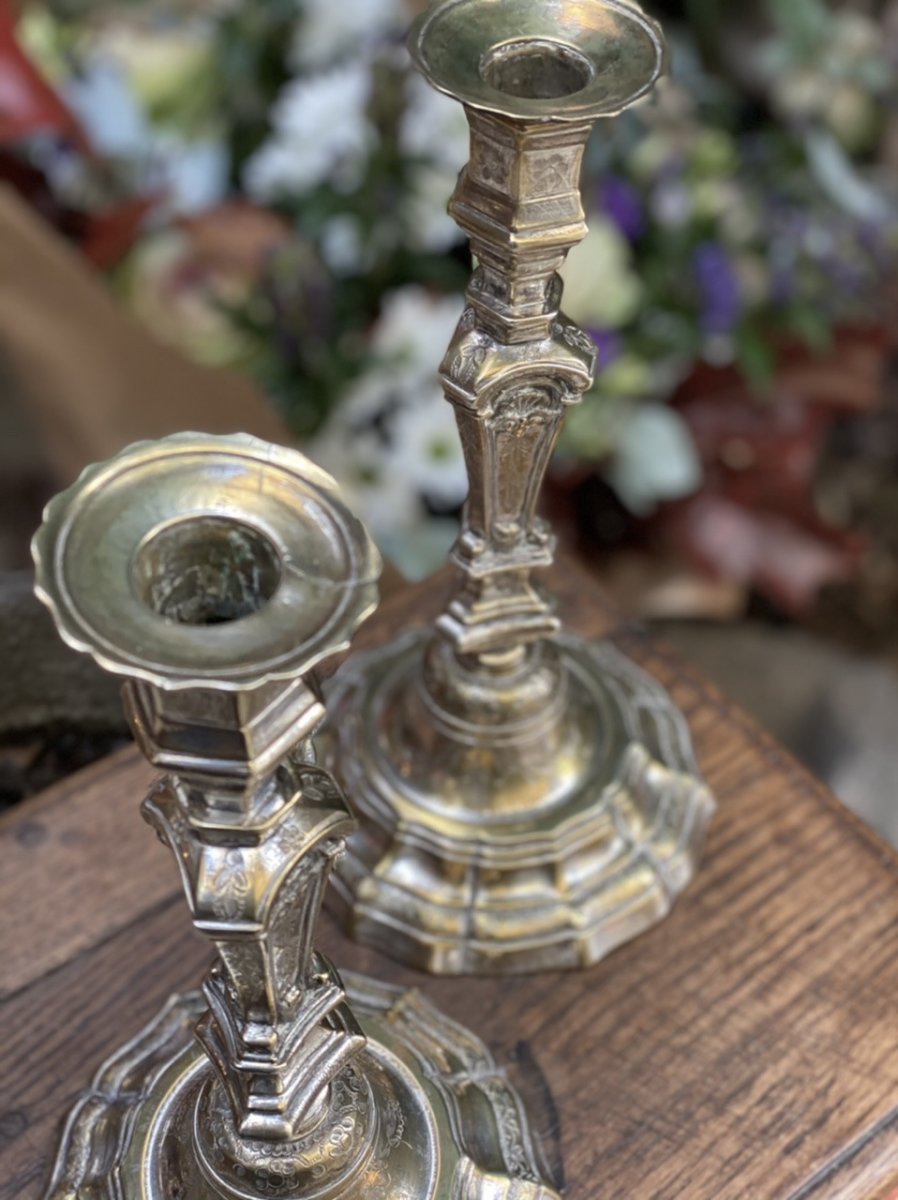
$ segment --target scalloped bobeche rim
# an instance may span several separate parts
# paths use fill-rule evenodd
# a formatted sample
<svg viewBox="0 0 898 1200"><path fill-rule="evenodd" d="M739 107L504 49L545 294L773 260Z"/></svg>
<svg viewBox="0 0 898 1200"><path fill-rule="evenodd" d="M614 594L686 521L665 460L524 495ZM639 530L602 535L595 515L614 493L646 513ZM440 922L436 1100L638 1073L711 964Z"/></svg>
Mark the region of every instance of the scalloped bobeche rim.
<svg viewBox="0 0 898 1200"><path fill-rule="evenodd" d="M106 461L86 466L71 486L51 499L44 508L42 524L32 538L31 551L35 569L35 595L49 610L60 637L72 650L89 655L101 668L116 676L140 680L164 691L185 691L199 687L234 693L250 691L309 673L323 661L346 651L355 632L379 606L378 582L382 569L382 557L363 524L344 503L336 480L301 452L267 442L247 434L215 435L184 431L159 440L145 439L131 444ZM245 668L229 674L227 662L215 663L215 674L179 673L176 666L140 665L127 650L120 653L86 620L66 590L62 564L66 543L72 524L72 508L78 499L97 487L104 478L113 478L124 468L165 450L171 451L173 459L187 453L234 453L237 457L276 466L329 494L336 512L345 518L347 530L357 533L350 543L356 565L363 568L352 586L356 589L355 608L342 636L312 653L299 653L277 667L265 667L255 671Z"/></svg>
<svg viewBox="0 0 898 1200"><path fill-rule="evenodd" d="M661 25L644 11L636 0L561 0L561 5L579 3L616 14L631 26L630 44L635 46L639 32L650 41L655 51L654 65L632 87L628 94L610 103L605 99L588 98L589 87L567 95L541 99L514 96L492 87L478 70L487 53L501 43L514 40L513 36L493 38L483 44L478 62L477 87L473 89L465 84L464 69L459 70L457 57L443 70L434 60L430 52L430 42L440 22L467 24L466 12L472 5L483 6L483 0L443 0L433 4L412 22L408 35L407 46L413 62L433 87L474 109L515 119L542 122L571 123L615 117L649 93L668 68L668 48ZM557 39L560 45L576 49L576 44L559 23ZM492 0L497 10L506 0ZM627 39L622 39L622 50L627 46Z"/></svg>

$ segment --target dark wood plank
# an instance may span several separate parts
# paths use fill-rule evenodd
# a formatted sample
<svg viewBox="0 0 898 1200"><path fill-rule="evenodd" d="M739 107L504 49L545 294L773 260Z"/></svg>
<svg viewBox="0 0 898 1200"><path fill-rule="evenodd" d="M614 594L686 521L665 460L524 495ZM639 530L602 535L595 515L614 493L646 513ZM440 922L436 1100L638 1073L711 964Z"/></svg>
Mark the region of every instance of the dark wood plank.
<svg viewBox="0 0 898 1200"><path fill-rule="evenodd" d="M91 768L26 805L23 812L11 812L0 824L0 912L15 917L15 926L0 922L0 998L19 989L70 959L165 896L172 895L171 879L141 878L139 889L124 866L145 853L148 831L135 816L138 803L153 777L152 768L141 763L135 750L129 750Z"/></svg>
<svg viewBox="0 0 898 1200"><path fill-rule="evenodd" d="M614 623L617 642L667 684L691 721L700 760L720 803L702 875L666 923L590 972L517 981L433 980L400 969L326 928L324 943L340 964L421 988L450 1014L472 1025L517 1072L546 1134L559 1135L570 1200L679 1200L893 1200L898 1178L898 858L713 688L644 633L613 618L583 574L567 565L554 574L566 613L584 633L600 633ZM3 827L9 883L0 910L4 964L9 954L21 983L0 1006L0 1200L38 1198L61 1117L101 1060L147 1020L171 991L199 980L206 954L189 929L170 862L134 814L134 800L147 781L147 770L127 754L48 796ZM363 639L369 642L432 611L444 580L396 599ZM33 816L48 830L67 820L87 833L73 858L53 835L22 842ZM61 887L65 912L52 902Z"/></svg>
<svg viewBox="0 0 898 1200"><path fill-rule="evenodd" d="M139 915L131 924L7 999L0 1008L5 1032L0 1051L0 1200L27 1200L41 1196L55 1153L60 1121L93 1077L101 1062L153 1017L171 992L196 986L209 955L183 918L181 898L174 896Z"/></svg>

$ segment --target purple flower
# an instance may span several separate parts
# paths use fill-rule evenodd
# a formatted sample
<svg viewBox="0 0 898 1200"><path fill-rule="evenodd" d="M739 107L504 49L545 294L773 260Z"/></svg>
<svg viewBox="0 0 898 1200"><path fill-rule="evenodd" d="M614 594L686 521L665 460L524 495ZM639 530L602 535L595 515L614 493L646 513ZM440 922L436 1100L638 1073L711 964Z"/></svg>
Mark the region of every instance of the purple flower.
<svg viewBox="0 0 898 1200"><path fill-rule="evenodd" d="M784 307L791 303L795 296L797 283L794 263L785 263L774 261L771 268L771 299L774 306Z"/></svg>
<svg viewBox="0 0 898 1200"><path fill-rule="evenodd" d="M867 219L861 222L858 231L859 242L867 252L878 262L891 262L894 256L894 251L889 236L889 231L883 223Z"/></svg>
<svg viewBox="0 0 898 1200"><path fill-rule="evenodd" d="M587 331L594 341L598 350L597 370L601 373L613 364L621 355L623 351L623 344L619 335L612 331L590 326Z"/></svg>
<svg viewBox="0 0 898 1200"><path fill-rule="evenodd" d="M693 275L699 291L701 307L701 325L705 334L710 336L730 334L744 313L744 299L738 279L725 249L718 242L710 241L697 246L693 255Z"/></svg>
<svg viewBox="0 0 898 1200"><path fill-rule="evenodd" d="M610 175L601 179L599 195L602 208L627 239L634 242L639 240L646 231L646 216L642 199L636 188L620 176Z"/></svg>

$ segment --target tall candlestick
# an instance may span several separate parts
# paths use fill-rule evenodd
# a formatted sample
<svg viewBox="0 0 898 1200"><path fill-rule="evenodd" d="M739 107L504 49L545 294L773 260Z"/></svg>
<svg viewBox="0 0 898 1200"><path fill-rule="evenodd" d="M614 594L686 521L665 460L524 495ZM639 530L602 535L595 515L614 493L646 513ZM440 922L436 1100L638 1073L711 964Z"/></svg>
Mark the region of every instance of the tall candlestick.
<svg viewBox="0 0 898 1200"><path fill-rule="evenodd" d="M413 26L411 56L433 85L463 102L471 128L471 155L449 209L469 237L476 264L463 317L440 370L447 400L455 407L471 489L453 559L458 573L453 595L435 627L347 665L332 694L332 746L357 801L362 823L337 878L339 901L354 935L427 970L449 973L523 971L588 965L664 916L694 871L714 803L698 777L684 721L661 688L610 648L563 635L552 604L532 576L553 562L554 538L537 513L538 496L568 407L579 403L594 377L593 341L562 314L560 269L568 253L587 233L579 186L584 149L596 120L613 116L650 91L664 67L664 42L659 27L631 0L440 0Z"/></svg>
<svg viewBox="0 0 898 1200"><path fill-rule="evenodd" d="M543 1175L520 1101L483 1045L421 999L360 977L344 979L315 946L323 888L354 824L341 791L327 771L316 765L312 737L325 714L315 668L344 649L377 602L378 556L360 523L343 505L330 478L298 454L246 438L183 435L131 448L89 472L50 506L35 545L39 589L66 640L124 679L126 708L141 750L166 773L145 801L143 813L174 853L195 927L216 951L203 993L178 998L103 1068L70 1119L47 1200L393 1200L558 1200Z"/></svg>

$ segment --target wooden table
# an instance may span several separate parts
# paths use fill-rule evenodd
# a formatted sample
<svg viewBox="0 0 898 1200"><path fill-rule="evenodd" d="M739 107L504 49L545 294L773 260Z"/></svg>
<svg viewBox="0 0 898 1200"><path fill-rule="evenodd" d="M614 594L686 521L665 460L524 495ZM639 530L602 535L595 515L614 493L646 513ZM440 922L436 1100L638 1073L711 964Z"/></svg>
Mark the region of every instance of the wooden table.
<svg viewBox="0 0 898 1200"><path fill-rule="evenodd" d="M554 576L565 616L585 634L606 633L667 685L691 722L699 757L720 805L702 875L666 923L589 972L524 980L430 980L347 943L329 924L322 941L338 963L421 988L447 1012L474 1027L515 1074L573 1200L884 1200L898 1190L898 857L709 684L641 630L613 619L585 576L565 565ZM171 992L198 984L207 952L192 932L172 863L136 815L151 773L130 750L31 802L1 825L0 920L0 1200L30 1200L41 1195L63 1116L102 1060L150 1019ZM435 610L443 587L439 582L396 598L360 640L367 643Z"/></svg>

